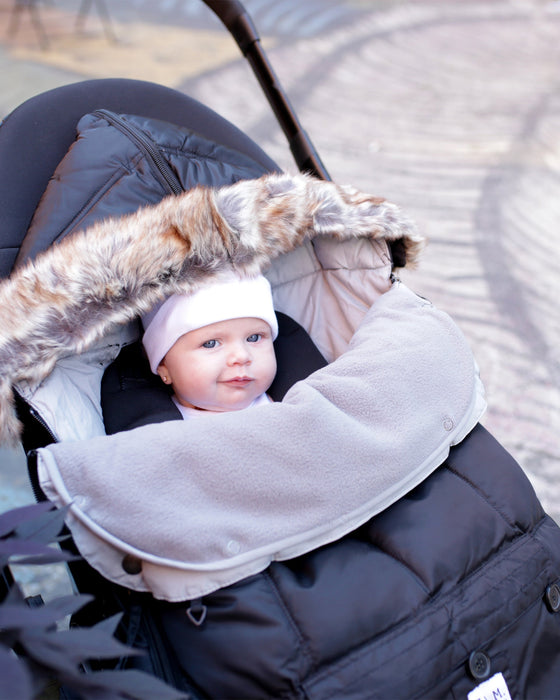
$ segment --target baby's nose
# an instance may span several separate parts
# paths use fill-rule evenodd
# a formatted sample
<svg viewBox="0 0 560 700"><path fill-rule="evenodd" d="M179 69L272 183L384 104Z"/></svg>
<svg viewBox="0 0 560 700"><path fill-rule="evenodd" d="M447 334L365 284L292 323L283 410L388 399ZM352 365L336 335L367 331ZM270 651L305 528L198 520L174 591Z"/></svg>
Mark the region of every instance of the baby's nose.
<svg viewBox="0 0 560 700"><path fill-rule="evenodd" d="M251 362L251 354L248 347L245 343L241 344L241 343L235 345L232 349L230 356L230 362L233 364L247 364Z"/></svg>

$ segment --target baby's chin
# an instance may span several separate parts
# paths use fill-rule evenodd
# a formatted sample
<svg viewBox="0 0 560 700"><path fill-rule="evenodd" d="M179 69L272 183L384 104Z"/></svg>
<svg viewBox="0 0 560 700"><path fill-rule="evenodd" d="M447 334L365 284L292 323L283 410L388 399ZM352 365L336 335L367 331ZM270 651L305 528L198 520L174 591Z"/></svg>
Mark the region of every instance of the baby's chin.
<svg viewBox="0 0 560 700"><path fill-rule="evenodd" d="M228 405L218 405L214 408L204 409L219 413L234 412L241 411L247 408L252 404L256 397L254 397L249 400L242 402L238 404Z"/></svg>
<svg viewBox="0 0 560 700"><path fill-rule="evenodd" d="M179 402L188 407L202 412L219 413L235 412L243 410L251 406L251 405L257 397L248 397L237 402L223 403L201 403L197 404L179 400Z"/></svg>

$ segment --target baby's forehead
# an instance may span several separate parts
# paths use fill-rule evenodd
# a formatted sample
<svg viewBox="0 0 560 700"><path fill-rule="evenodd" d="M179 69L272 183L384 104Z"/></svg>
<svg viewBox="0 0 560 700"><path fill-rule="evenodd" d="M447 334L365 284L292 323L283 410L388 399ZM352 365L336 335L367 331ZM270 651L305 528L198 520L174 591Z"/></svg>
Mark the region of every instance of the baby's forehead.
<svg viewBox="0 0 560 700"><path fill-rule="evenodd" d="M244 334L249 331L254 332L258 330L265 329L271 332L271 328L266 320L254 317L238 317L240 318L229 319L218 321L190 331L188 334L199 334L206 335L216 333L237 333Z"/></svg>

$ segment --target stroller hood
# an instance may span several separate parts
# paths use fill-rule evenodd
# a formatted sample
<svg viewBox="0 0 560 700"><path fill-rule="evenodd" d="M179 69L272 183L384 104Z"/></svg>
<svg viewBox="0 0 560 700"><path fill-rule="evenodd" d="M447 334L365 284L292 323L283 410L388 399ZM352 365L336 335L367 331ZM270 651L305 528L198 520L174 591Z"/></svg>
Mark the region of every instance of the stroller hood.
<svg viewBox="0 0 560 700"><path fill-rule="evenodd" d="M51 179L21 247L14 274L1 285L0 359L3 370L0 386L0 442L14 441L19 434L10 405L11 386L16 384L27 400L32 393L40 411L52 412L36 389L62 359L66 364L63 375L80 374L83 356L76 369L69 358L93 348L94 357L87 360L88 366L99 367L103 361L98 348L111 346L114 352L139 330L133 326L98 344L116 324L124 324L172 292L190 289L204 278L233 266L249 274L269 268L277 309L301 321L329 361L342 351L374 298L389 289L391 269L387 241L401 241L412 264L423 244L413 225L396 206L381 199L299 175L270 175L258 180L248 180L263 174L263 167L237 151L212 143L187 129L137 117L124 117L102 111L84 117L78 125L78 138ZM79 438L104 430L94 415L84 433L53 432L58 439ZM350 246L338 248L327 236L350 240ZM227 186L220 191L194 186L198 185ZM67 390L80 400L68 381L62 380ZM46 421L56 420L59 406Z"/></svg>

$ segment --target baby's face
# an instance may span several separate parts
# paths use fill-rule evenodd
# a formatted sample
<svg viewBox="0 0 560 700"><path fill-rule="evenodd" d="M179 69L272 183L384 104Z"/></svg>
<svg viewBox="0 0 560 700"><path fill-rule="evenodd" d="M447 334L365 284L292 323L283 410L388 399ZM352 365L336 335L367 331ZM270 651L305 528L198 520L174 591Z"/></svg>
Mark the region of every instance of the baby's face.
<svg viewBox="0 0 560 700"><path fill-rule="evenodd" d="M254 318L239 318L215 323L189 332L180 337L168 352L158 368L158 374L167 384L172 384L176 398L182 405L202 409L222 412L245 409L261 394L267 391L273 380L276 372L276 363L271 330L265 321Z"/></svg>

